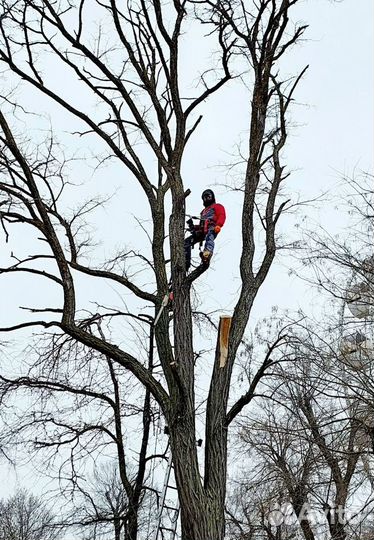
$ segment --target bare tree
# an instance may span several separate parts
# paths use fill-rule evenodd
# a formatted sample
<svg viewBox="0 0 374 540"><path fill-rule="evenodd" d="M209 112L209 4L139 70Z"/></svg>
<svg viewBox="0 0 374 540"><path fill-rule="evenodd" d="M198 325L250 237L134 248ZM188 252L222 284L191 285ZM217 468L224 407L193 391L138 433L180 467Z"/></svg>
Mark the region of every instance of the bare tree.
<svg viewBox="0 0 374 540"><path fill-rule="evenodd" d="M302 317L290 323L287 342L277 350L279 361L274 358L272 376L268 378L255 409L241 418L240 438L242 442L242 451L246 451L250 457L251 469L240 471L236 481L240 487L237 507L230 510L230 521L236 529L253 531L255 501L244 495L254 490L259 496L257 503L265 507L268 523L274 515L279 525L289 523L287 535L297 534L294 527L298 520L305 539L313 539L322 534L331 539L358 539L366 527L373 502L371 481L372 453L368 427L371 416L368 394L364 394L362 384L362 371L351 367L342 357L339 347L342 334L337 323L335 329L331 318L318 324ZM256 480L272 486L269 493L256 489ZM285 355L286 363L280 360Z"/></svg>
<svg viewBox="0 0 374 540"><path fill-rule="evenodd" d="M29 273L57 284L63 293L62 306L31 309L41 317L0 329L6 333L27 328L54 328L64 336L99 354L117 369L127 369L157 402L168 425L181 511L182 537L191 540L221 540L224 535L228 430L234 419L251 401L256 388L272 364L271 355L267 355L241 398L229 405L229 396L232 374L254 301L269 271L277 250L276 225L290 201L280 193L288 174L282 161L282 152L287 140L287 115L295 89L305 70L293 78L281 77L279 62L304 33L306 25L290 26L290 14L297 0L261 0L248 6L237 1L203 2L129 2L120 8L114 0L96 5L95 20L103 13L110 37L108 42L99 35L94 47L90 42L90 18L84 2L59 4L45 0L2 1L0 62L16 77L26 82L48 100L54 101L80 123L80 133L95 135L106 148L106 156L114 157L132 176L142 189L152 218L152 260L138 254L153 273L149 282L156 285L156 293L123 270L123 262L130 254L124 251L100 268L91 266L81 253L87 241L82 239L76 220L88 213L85 206L74 216L65 216L60 194L68 184L51 151L45 151L43 159L35 158L16 137L4 114L0 114L2 181L1 220L7 239L11 226L20 225L36 230L47 250L38 251L1 269L1 273ZM240 263L241 283L229 333L227 363L221 368L217 353L208 391L205 422L205 455L202 478L196 446L195 360L191 300L191 285L207 269L201 265L186 276L183 244L186 190L181 171L186 145L203 118L197 114L204 101L223 87L240 70L251 102L248 146L240 190L242 194L242 249ZM94 327L94 319L110 321L125 314L113 309L82 318L77 312L78 274L115 283L158 313L171 277L174 292L172 328L168 310L164 310L154 331L155 344L163 375L155 377L140 358L131 353L127 343L119 343L108 328L108 339ZM182 36L190 24L206 24L220 54L217 70L206 70L193 96L183 87L181 73L183 66L180 55ZM51 53L61 69L100 103L93 111L83 110L65 88L58 88L42 59ZM166 197L171 194L171 211L167 228ZM171 270L167 271L168 255L165 244L166 235L169 239ZM51 382L44 379L34 384L49 390ZM143 147L149 153L151 166L145 165ZM116 445L121 444L121 435L116 433ZM136 522L131 537L136 538ZM6 379L6 392L11 382Z"/></svg>
<svg viewBox="0 0 374 540"><path fill-rule="evenodd" d="M75 497L75 509L65 520L69 527L77 527L78 532L83 531L84 535L92 540L98 538L114 538L114 540L122 540L128 537L129 521L127 517L130 509L130 502L125 491L115 463L110 463L95 471L92 479L87 480L84 485L78 485L79 495ZM144 538L149 538L146 533L148 523L144 523L150 518L146 508L139 505L138 514L139 527ZM155 520L156 514L156 505L153 505L154 509L153 514ZM150 526L148 530L153 531L154 527ZM142 491L142 497L147 495ZM130 480L134 481L130 475ZM86 530L91 531L87 534Z"/></svg>
<svg viewBox="0 0 374 540"><path fill-rule="evenodd" d="M278 403L272 407L267 406L267 416L263 419L244 425L241 434L242 440L254 450L254 460L273 478L273 482L279 490L287 494L287 501L292 507L294 514L299 521L305 540L315 540L315 535L308 519L306 509L310 506L316 470L319 464L318 456L310 440L303 441L299 423L287 410L282 410L281 414L274 409L279 408ZM276 507L273 500L273 510Z"/></svg>
<svg viewBox="0 0 374 540"><path fill-rule="evenodd" d="M70 478L64 490L66 497L74 501L74 506L79 506L82 494L95 506L100 507L100 489L87 486L84 477L90 469L97 470L96 460L100 458L103 448L116 464L117 475L108 479L102 478L102 490L110 491L105 519L100 511L96 517L96 528L104 528L108 522L115 525L116 534L123 530L123 539L136 536L138 528L138 516L146 487L146 465L151 459L148 450L149 435L154 409L151 404L149 392L138 388L134 398L133 383L120 366L115 365L109 357L100 354L65 335L46 334L38 343L38 363L30 368L26 376L18 377L0 376L2 394L13 406L8 431L12 443L29 441L35 452L42 454L43 469L48 462L51 475L56 459L61 455L56 473L60 480ZM127 454L128 446L125 435L129 422L134 418L143 426L137 445L136 458L131 460ZM31 408L16 405L20 391L34 403ZM148 369L152 370L152 355L148 355ZM85 525L94 522L82 518L79 523ZM76 525L77 515L74 511L71 526ZM100 325L98 335L104 335ZM109 517L111 503L113 516Z"/></svg>
<svg viewBox="0 0 374 540"><path fill-rule="evenodd" d="M311 341L304 335L301 346L297 349L294 367L283 374L286 385L285 391L280 393L285 401L289 399L289 410L293 412L299 427L300 438L305 439L314 456L313 464L315 489L310 490L310 495L317 503L321 515L325 516L331 538L343 540L351 535L347 511L362 488L364 493L362 470L357 466L363 450L360 433L362 428L351 408L351 403L346 393L347 389L344 379L336 376L340 370L337 344L327 338L318 340L315 331L310 331ZM370 501L369 497L363 507ZM301 444L299 453L302 454Z"/></svg>
<svg viewBox="0 0 374 540"><path fill-rule="evenodd" d="M313 438L330 470L332 491L336 496L332 504L326 499L324 504L332 538L360 537L367 509L372 503L372 462L373 440L372 375L374 295L373 279L374 263L372 243L374 195L372 175L361 172L343 180L340 187L343 193L338 200L339 207L345 206L351 225L343 234L335 235L321 229L309 235L307 263L314 271L314 278L321 290L325 291L331 312L324 325L310 325L310 335L314 334L314 338L309 340L316 365L322 367L324 385L321 390L323 398L315 396L312 391L300 398L299 407L306 419ZM356 530L344 517L350 493L357 487L363 488L363 495L362 517ZM340 509L340 521L333 510ZM325 406L329 400L331 404L327 410Z"/></svg>
<svg viewBox="0 0 374 540"><path fill-rule="evenodd" d="M235 481L235 486L228 500L227 507L227 525L229 538L237 540L286 540L297 535L298 529L297 524L288 522L289 515L285 516L282 511L288 501L288 494L278 477L261 462L256 459L256 455L249 452L254 465L250 471L243 470L240 479Z"/></svg>
<svg viewBox="0 0 374 540"><path fill-rule="evenodd" d="M55 517L45 504L42 499L31 494L24 490L19 490L16 494L8 498L0 501L0 536L1 540L55 540L60 536L60 532L56 522Z"/></svg>

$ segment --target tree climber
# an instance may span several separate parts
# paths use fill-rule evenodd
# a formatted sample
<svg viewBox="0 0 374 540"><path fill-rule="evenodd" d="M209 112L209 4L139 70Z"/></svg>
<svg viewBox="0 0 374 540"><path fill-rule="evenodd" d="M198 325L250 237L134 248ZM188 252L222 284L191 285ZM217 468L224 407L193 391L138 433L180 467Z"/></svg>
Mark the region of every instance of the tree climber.
<svg viewBox="0 0 374 540"><path fill-rule="evenodd" d="M214 240L224 224L226 219L225 209L223 205L215 203L215 197L214 193L211 189L203 190L202 197L204 208L200 215L200 224L194 225L191 217L187 222L191 235L185 239L184 245L186 266L186 272L190 268L191 262L191 250L196 243L201 243L205 240L204 248L200 255L202 261L201 265L209 266L210 260L213 254L214 248Z"/></svg>

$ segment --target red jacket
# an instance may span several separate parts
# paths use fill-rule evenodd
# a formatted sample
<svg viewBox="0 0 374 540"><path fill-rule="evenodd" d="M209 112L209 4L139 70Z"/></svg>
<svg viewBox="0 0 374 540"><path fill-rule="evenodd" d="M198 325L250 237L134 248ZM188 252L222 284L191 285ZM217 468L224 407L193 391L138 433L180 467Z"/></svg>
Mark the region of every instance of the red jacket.
<svg viewBox="0 0 374 540"><path fill-rule="evenodd" d="M209 229L216 226L222 227L224 224L226 219L226 215L224 206L220 204L214 203L208 207L203 209L200 215L202 221L202 225L204 229L204 234L206 234Z"/></svg>

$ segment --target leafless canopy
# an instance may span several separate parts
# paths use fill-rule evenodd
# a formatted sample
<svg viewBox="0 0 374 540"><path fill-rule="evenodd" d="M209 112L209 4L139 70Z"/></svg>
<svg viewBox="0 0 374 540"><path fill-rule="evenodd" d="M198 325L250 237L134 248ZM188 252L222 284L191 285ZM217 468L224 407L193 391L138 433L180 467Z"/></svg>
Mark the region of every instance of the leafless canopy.
<svg viewBox="0 0 374 540"><path fill-rule="evenodd" d="M53 370L45 377L13 379L3 378L6 393L13 385L86 396L103 402L112 410L118 456L123 458L119 403L119 372L128 371L145 389L145 411L149 411L150 395L159 405L168 425L181 507L183 536L192 540L223 539L228 426L252 399L255 390L273 362L271 346L243 396L229 407L228 402L232 373L254 300L269 271L277 250L276 227L289 202L280 192L289 174L282 161L282 151L287 140L288 112L296 87L306 69L291 78L280 73L279 61L302 36L307 26L291 24L290 17L297 0L223 1L129 1L120 6L115 0L77 3L42 0L2 0L0 63L12 80L22 80L37 95L70 114L78 135L97 139L103 158L115 160L127 181L134 181L140 186L152 219L149 235L152 243L151 257L125 250L97 268L83 255L88 239L82 235L82 223L101 202L94 200L67 216L62 197L70 182L52 142L37 154L23 143L7 113L0 113L1 139L1 222L6 239L11 243L13 227L21 225L36 232L35 251L1 268L1 274L21 275L27 273L57 285L62 292L62 304L29 310L39 315L0 329L4 332L41 327L56 330L58 336L85 347L107 367L112 386L103 393L96 387L95 372L89 381L62 385ZM248 142L240 188L241 195L242 249L240 260L240 285L229 337L228 360L224 370L215 362L207 396L204 477L200 476L195 437L195 359L190 286L206 270L200 266L186 276L183 250L186 188L182 176L182 166L188 141L198 135L204 102L234 78L240 79L249 92ZM138 315L102 307L83 317L77 310L77 297L82 277L110 281L158 313L171 277L174 293L172 327L168 310L164 311L156 327L150 326L163 376L154 375L151 365L135 355L127 344L116 340L113 321ZM191 28L202 28L215 49L215 65L197 73L186 72L190 65L183 56L194 38ZM123 269L126 258L138 255L152 272L147 286ZM127 494L142 488L127 485L123 459L121 477ZM3 101L17 110L20 104L8 92ZM131 538L135 538L137 504L134 498L134 526ZM55 80L56 67L60 78L70 82L64 85ZM185 84L185 79L198 81L194 89ZM140 321L149 327L149 320L141 316ZM171 211L166 211L166 201L171 201Z"/></svg>

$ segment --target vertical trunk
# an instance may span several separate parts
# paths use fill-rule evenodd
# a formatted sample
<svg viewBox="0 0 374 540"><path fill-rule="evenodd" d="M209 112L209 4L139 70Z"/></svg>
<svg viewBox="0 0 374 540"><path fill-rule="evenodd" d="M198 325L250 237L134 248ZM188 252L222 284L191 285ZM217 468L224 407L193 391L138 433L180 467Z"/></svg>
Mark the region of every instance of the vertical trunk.
<svg viewBox="0 0 374 540"><path fill-rule="evenodd" d="M315 540L315 537L310 525L307 512L308 508L308 502L307 497L308 489L307 484L310 468L310 463L307 459L304 464L304 470L300 481L293 487L292 482L293 475L288 471L286 462L282 462L283 469L285 473L286 485L291 497L292 505L293 509L298 520L305 540Z"/></svg>
<svg viewBox="0 0 374 540"><path fill-rule="evenodd" d="M224 540L224 516L222 511L222 507L217 500L206 495L201 499L197 500L194 496L193 492L190 492L190 497L185 500L185 504L181 505L181 520L182 536L181 540Z"/></svg>
<svg viewBox="0 0 374 540"><path fill-rule="evenodd" d="M223 540L224 536L224 488L217 492L211 491L203 486L199 470L195 434L195 429L187 426L188 419L184 416L180 418L178 423L174 425L170 431L170 439L173 458L175 477L178 489L181 514L182 540ZM224 476L220 480L224 485Z"/></svg>
<svg viewBox="0 0 374 540"><path fill-rule="evenodd" d="M139 455L139 461L138 470L132 496L129 500L129 507L127 520L128 528L125 540L137 540L138 528L138 515L141 503L141 499L146 469L146 459L151 421L151 398L150 391L146 389L143 408L143 433ZM148 371L152 374L153 369L154 349L154 330L152 326L150 328L150 335L148 359Z"/></svg>
<svg viewBox="0 0 374 540"><path fill-rule="evenodd" d="M117 540L121 540L121 524L120 519L118 516L114 516L114 523L113 521L114 527L114 539ZM129 540L131 539L126 536L125 535L125 540Z"/></svg>
<svg viewBox="0 0 374 540"><path fill-rule="evenodd" d="M302 531L304 536L305 540L315 540L315 537L304 511L303 511L307 502L306 497L305 499L301 499L297 501L295 500L292 501L294 511L297 517Z"/></svg>
<svg viewBox="0 0 374 540"><path fill-rule="evenodd" d="M342 479L340 482L336 482L335 508L331 511L330 507L327 515L331 537L331 540L345 540L347 535L346 533L345 518L345 512L346 504L348 493L348 487Z"/></svg>
<svg viewBox="0 0 374 540"><path fill-rule="evenodd" d="M344 525L340 523L337 523L331 526L330 525L331 540L345 540L346 538L346 534Z"/></svg>
<svg viewBox="0 0 374 540"><path fill-rule="evenodd" d="M308 521L305 519L304 519L300 521L300 526L302 530L305 540L315 540L315 537L313 532Z"/></svg>
<svg viewBox="0 0 374 540"><path fill-rule="evenodd" d="M127 525L124 536L124 540L137 540L138 528L138 509L131 510L130 508L127 518ZM116 534L115 539L116 540L120 540L120 533L118 533L118 538Z"/></svg>
<svg viewBox="0 0 374 540"><path fill-rule="evenodd" d="M341 515L341 511L338 507L337 512L329 508L327 513L327 517L331 539L332 540L346 540L346 534L344 520L344 515Z"/></svg>
<svg viewBox="0 0 374 540"><path fill-rule="evenodd" d="M334 503L334 507L332 507L328 504L325 505L326 516L331 537L331 540L345 540L347 535L346 531L345 516L345 510L348 493L348 488L342 480L335 482L336 490L335 500Z"/></svg>
<svg viewBox="0 0 374 540"><path fill-rule="evenodd" d="M195 503L194 514L195 519L189 522L182 516L182 540L224 540L224 523L221 517L221 509L213 502L205 498L205 502L198 507Z"/></svg>

